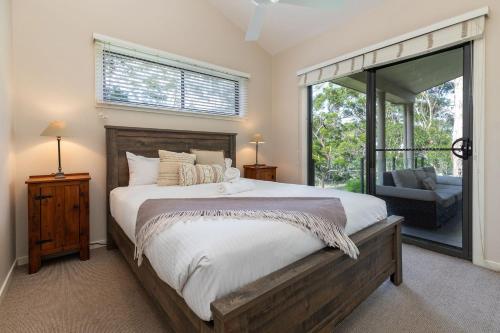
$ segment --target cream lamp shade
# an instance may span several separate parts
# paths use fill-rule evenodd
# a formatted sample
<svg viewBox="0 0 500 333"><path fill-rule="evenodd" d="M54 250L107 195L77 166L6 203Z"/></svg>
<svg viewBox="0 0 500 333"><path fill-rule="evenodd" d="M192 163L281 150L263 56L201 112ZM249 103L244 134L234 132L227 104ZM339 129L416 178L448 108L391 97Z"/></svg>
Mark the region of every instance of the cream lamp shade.
<svg viewBox="0 0 500 333"><path fill-rule="evenodd" d="M254 134L250 142L251 143L265 143L264 140L264 138L262 134L258 133L257 133L255 134Z"/></svg>
<svg viewBox="0 0 500 333"><path fill-rule="evenodd" d="M65 137L72 136L71 130L64 121L52 121L47 127L40 135L42 136L61 137Z"/></svg>
<svg viewBox="0 0 500 333"><path fill-rule="evenodd" d="M58 171L54 175L55 178L65 178L64 172L62 171L61 162L61 151L60 147L61 143L61 137L67 137L72 135L71 130L69 129L64 121L52 121L47 127L40 135L43 136L57 137L58 157Z"/></svg>

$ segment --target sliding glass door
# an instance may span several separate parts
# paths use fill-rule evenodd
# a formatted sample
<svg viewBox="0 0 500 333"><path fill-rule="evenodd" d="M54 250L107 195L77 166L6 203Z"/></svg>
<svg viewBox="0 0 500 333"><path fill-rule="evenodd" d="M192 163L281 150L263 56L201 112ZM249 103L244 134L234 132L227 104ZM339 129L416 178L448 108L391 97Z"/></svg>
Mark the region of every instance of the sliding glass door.
<svg viewBox="0 0 500 333"><path fill-rule="evenodd" d="M389 213L406 217L402 229L406 241L440 251L470 259L470 217L471 133L472 118L470 87L471 78L470 45L461 47L378 69L371 72L374 82L372 101L374 113L374 125L375 159L372 163L374 184L372 193L386 201Z"/></svg>
<svg viewBox="0 0 500 333"><path fill-rule="evenodd" d="M470 43L462 46L349 76L309 87L309 185L368 193L378 196L386 201L389 214L405 216L402 229L404 241L449 254L471 259L471 198L470 189L472 170L471 146L472 128L471 74L471 50Z"/></svg>

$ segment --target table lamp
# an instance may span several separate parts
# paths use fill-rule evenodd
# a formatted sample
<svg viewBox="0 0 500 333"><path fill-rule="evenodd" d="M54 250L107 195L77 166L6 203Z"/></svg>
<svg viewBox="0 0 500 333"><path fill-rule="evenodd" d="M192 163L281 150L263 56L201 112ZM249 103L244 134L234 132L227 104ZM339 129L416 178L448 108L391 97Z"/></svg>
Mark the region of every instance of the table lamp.
<svg viewBox="0 0 500 333"><path fill-rule="evenodd" d="M263 140L263 135L259 133L257 133L252 137L252 141L250 141L250 143L254 143L256 146L256 155L255 166L260 166L265 164L259 164L258 161L258 150L259 144L265 143Z"/></svg>
<svg viewBox="0 0 500 333"><path fill-rule="evenodd" d="M43 136L49 136L57 138L58 150L58 171L54 175L56 179L65 178L64 172L62 171L61 164L61 156L60 145L61 137L66 137L71 136L70 130L69 130L64 121L52 121L47 127L40 135Z"/></svg>

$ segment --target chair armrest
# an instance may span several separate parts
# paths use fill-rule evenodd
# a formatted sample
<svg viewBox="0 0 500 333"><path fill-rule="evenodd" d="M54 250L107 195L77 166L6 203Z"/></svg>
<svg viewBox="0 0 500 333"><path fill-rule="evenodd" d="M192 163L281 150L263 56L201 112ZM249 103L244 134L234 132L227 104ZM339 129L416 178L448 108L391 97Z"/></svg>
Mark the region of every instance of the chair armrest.
<svg viewBox="0 0 500 333"><path fill-rule="evenodd" d="M447 185L462 186L462 179L461 177L451 176L437 176L437 183L440 184Z"/></svg>
<svg viewBox="0 0 500 333"><path fill-rule="evenodd" d="M377 185L376 188L376 194L378 195L392 197L408 199L423 201L436 201L436 195L434 191L419 189L400 187L391 186L387 186Z"/></svg>

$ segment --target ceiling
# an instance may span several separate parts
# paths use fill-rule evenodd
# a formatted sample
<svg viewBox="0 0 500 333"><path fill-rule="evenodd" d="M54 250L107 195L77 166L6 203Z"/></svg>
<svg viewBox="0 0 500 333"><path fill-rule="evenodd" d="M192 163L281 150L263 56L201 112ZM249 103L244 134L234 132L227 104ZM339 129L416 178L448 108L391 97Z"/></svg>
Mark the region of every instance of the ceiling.
<svg viewBox="0 0 500 333"><path fill-rule="evenodd" d="M463 75L463 50L460 48L416 59L380 69L376 71L377 90L386 92L386 99L391 102L396 104L413 102L418 94L431 88L457 78ZM362 72L332 81L336 84L362 92L366 92L366 73Z"/></svg>
<svg viewBox="0 0 500 333"><path fill-rule="evenodd" d="M337 8L332 10L316 9L279 3L267 7L264 23L258 43L267 51L273 55L325 31L339 26L345 21L353 17L361 10L366 10L370 7L384 0L330 0L337 3ZM245 33L254 11L254 5L252 0L206 0L216 8ZM244 38L244 33L242 33L242 38Z"/></svg>

